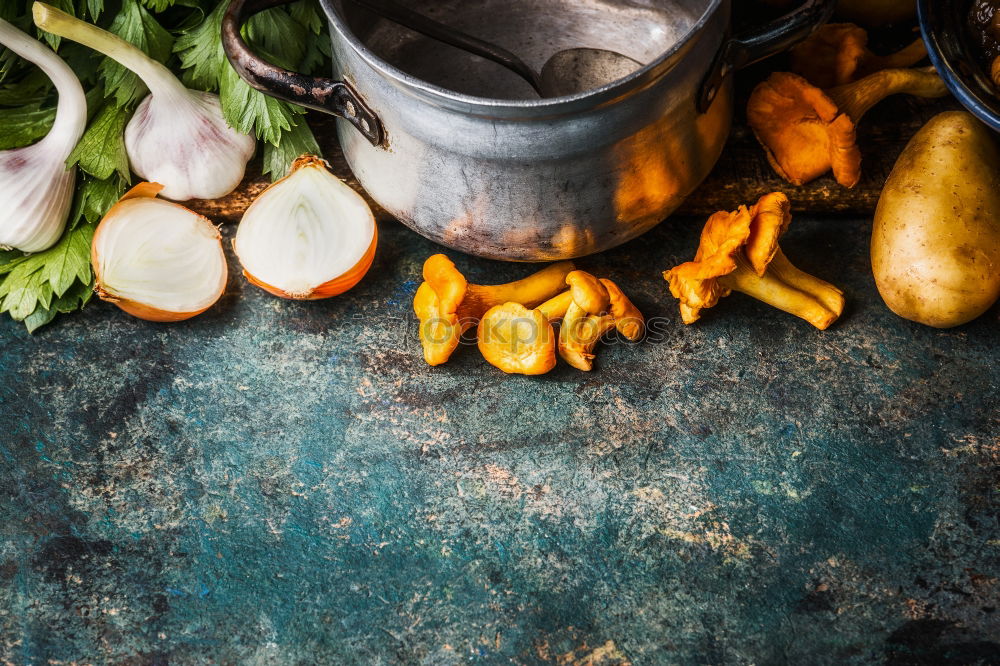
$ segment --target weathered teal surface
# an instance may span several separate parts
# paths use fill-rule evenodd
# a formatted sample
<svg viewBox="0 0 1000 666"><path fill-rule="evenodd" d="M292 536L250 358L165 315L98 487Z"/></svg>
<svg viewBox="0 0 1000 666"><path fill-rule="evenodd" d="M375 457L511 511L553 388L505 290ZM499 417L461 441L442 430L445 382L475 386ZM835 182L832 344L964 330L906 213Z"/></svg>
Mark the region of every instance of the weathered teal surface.
<svg viewBox="0 0 1000 666"><path fill-rule="evenodd" d="M619 250L578 263L625 286L655 324L650 341L603 346L591 375L562 366L543 378L507 377L485 364L474 347L462 348L450 364L432 370L422 362L410 308L421 261L438 248L393 223L381 224L379 253L368 279L345 297L310 304L276 300L234 275L223 302L202 317L176 325L146 324L100 303L31 337L11 322L0 326L0 399L4 421L0 461L0 663L235 664L949 664L998 663L1000 648L1000 389L997 309L965 328L940 332L898 319L881 304L867 260L867 221L796 221L786 239L786 253L804 268L845 288L850 305L842 321L826 333L736 294L691 327L682 327L659 271L693 254L699 222L676 220ZM452 255L474 281L516 279L529 269Z"/></svg>

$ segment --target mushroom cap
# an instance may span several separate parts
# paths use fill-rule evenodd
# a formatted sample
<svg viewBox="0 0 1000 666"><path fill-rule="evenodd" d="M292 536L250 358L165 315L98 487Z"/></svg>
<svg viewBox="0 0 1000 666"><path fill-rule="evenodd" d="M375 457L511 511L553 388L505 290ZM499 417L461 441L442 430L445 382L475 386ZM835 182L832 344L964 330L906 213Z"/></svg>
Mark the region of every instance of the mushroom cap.
<svg viewBox="0 0 1000 666"><path fill-rule="evenodd" d="M744 253L758 276L763 276L768 266L779 250L779 239L787 230L792 220L790 203L786 195L780 192L763 195L750 210L751 219L750 233L744 248Z"/></svg>
<svg viewBox="0 0 1000 666"><path fill-rule="evenodd" d="M749 211L744 205L735 212L720 211L710 217L702 231L699 246L694 260L677 266L663 274L673 296L680 300L682 318L685 324L692 324L700 318L700 311L714 306L722 298L729 295L730 290L719 284L718 278L733 272L737 267L736 257L749 237L752 218Z"/></svg>
<svg viewBox="0 0 1000 666"><path fill-rule="evenodd" d="M867 49L868 35L864 29L850 23L831 23L821 27L808 38L791 49L791 68L793 72L802 76L821 89L849 83L855 80L864 60L873 54Z"/></svg>
<svg viewBox="0 0 1000 666"><path fill-rule="evenodd" d="M537 310L530 310L520 304L511 302L492 307L484 315L478 328L478 346L484 358L491 364L507 373L514 374L537 375L549 372L556 364L556 338L552 327L545 315Z"/></svg>
<svg viewBox="0 0 1000 666"><path fill-rule="evenodd" d="M601 314L606 311L610 303L610 297L604 285L594 276L584 271L574 270L568 274L565 281L571 288L573 300L577 305L589 314Z"/></svg>
<svg viewBox="0 0 1000 666"><path fill-rule="evenodd" d="M602 278L600 282L606 289L610 298L610 313L614 320L616 329L630 341L638 341L642 337L644 330L644 319L642 314L618 286L611 280Z"/></svg>
<svg viewBox="0 0 1000 666"><path fill-rule="evenodd" d="M848 115L840 112L836 103L821 90L798 75L785 72L775 72L754 90L748 103L747 111L748 121L766 152L770 162L779 175L795 185L802 185L815 179L832 169L838 182L847 187L854 187L860 178L861 155L856 143L855 124Z"/></svg>
<svg viewBox="0 0 1000 666"><path fill-rule="evenodd" d="M419 333L425 360L429 365L434 366L445 363L458 346L462 332L458 317L454 312L448 313L441 308L441 302L437 294L428 282L423 282L418 288L413 301L414 311L420 322Z"/></svg>
<svg viewBox="0 0 1000 666"><path fill-rule="evenodd" d="M423 267L423 276L425 281L438 297L440 312L447 314L455 314L465 297L468 285L466 278L461 274L450 259L445 254L434 254L426 260Z"/></svg>

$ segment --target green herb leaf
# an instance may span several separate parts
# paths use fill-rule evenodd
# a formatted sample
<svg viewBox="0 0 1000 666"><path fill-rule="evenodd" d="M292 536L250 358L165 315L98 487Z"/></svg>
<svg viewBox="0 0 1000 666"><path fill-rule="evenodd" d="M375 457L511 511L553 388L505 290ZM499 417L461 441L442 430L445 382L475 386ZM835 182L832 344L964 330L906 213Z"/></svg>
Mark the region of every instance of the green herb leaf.
<svg viewBox="0 0 1000 666"><path fill-rule="evenodd" d="M73 209L70 218L70 224L73 228L82 222L93 224L100 220L111 206L119 200L124 192L126 185L125 181L115 172L110 178L102 180L83 176L82 183L78 186Z"/></svg>
<svg viewBox="0 0 1000 666"><path fill-rule="evenodd" d="M0 150L5 150L22 147L33 143L47 134L54 120L56 109L50 108L40 109L38 103L11 109L0 109L0 127L4 128L0 135Z"/></svg>
<svg viewBox="0 0 1000 666"><path fill-rule="evenodd" d="M16 320L23 320L35 311L36 307L50 308L53 296L62 296L77 279L88 284L92 278L89 257L94 228L90 224L67 231L56 245L45 251L28 256L12 269L0 285L0 312L8 312Z"/></svg>
<svg viewBox="0 0 1000 666"><path fill-rule="evenodd" d="M124 127L132 112L130 108L123 108L107 102L100 110L67 160L68 167L78 163L84 171L98 179L108 179L116 172L127 182L131 182L128 159L125 149L123 133Z"/></svg>
<svg viewBox="0 0 1000 666"><path fill-rule="evenodd" d="M245 31L255 50L270 61L289 69L297 69L304 55L308 42L309 32L303 25L296 21L282 8L273 8L254 15L249 21Z"/></svg>
<svg viewBox="0 0 1000 666"><path fill-rule="evenodd" d="M55 317L57 313L68 313L80 309L89 301L93 294L92 284L77 281L61 296L53 300L48 308L38 307L24 319L24 323L29 333L33 333L39 328L51 322Z"/></svg>
<svg viewBox="0 0 1000 666"><path fill-rule="evenodd" d="M161 12L172 6L174 4L174 0L142 0L144 5L146 7L154 12Z"/></svg>
<svg viewBox="0 0 1000 666"><path fill-rule="evenodd" d="M215 8L200 25L178 36L173 50L180 56L181 66L185 71L183 77L186 85L205 90L218 90L220 75L224 68L230 67L226 60L221 41L221 22L227 2L219 2Z"/></svg>
<svg viewBox="0 0 1000 666"><path fill-rule="evenodd" d="M0 150L5 150L22 147L31 144L45 136L49 131L54 120L56 112L56 107L39 108L39 103L34 103L11 109L0 109L0 127L4 128L0 135ZM87 93L88 102L92 103L101 96L99 89L93 89Z"/></svg>
<svg viewBox="0 0 1000 666"><path fill-rule="evenodd" d="M304 109L265 95L249 86L231 67L227 66L223 70L220 82L220 97L225 120L233 127L242 132L255 132L257 137L275 145L279 145L281 133L290 129L295 121L295 116L303 114Z"/></svg>
<svg viewBox="0 0 1000 666"><path fill-rule="evenodd" d="M315 0L299 0L288 6L288 10L292 18L315 35L321 35L325 22L319 10Z"/></svg>
<svg viewBox="0 0 1000 666"><path fill-rule="evenodd" d="M104 9L104 0L86 0L85 4L87 12L91 21L95 23Z"/></svg>
<svg viewBox="0 0 1000 666"><path fill-rule="evenodd" d="M121 9L110 26L110 31L135 45L155 59L161 62L166 62L172 52L173 38L156 20L148 11L135 0L123 0ZM99 70L108 95L114 95L117 106L125 106L133 102L137 102L145 96L147 89L138 76L110 58L103 58Z"/></svg>
<svg viewBox="0 0 1000 666"><path fill-rule="evenodd" d="M13 270L0 286L0 296L3 300L0 306L0 312L9 312L12 318L19 321L23 320L34 311L39 305L44 308L48 308L52 298L52 290L50 285L42 279L40 274L37 270L23 274L18 272L29 263L25 262Z"/></svg>
<svg viewBox="0 0 1000 666"><path fill-rule="evenodd" d="M304 154L321 155L321 151L312 132L304 118L298 118L295 125L289 130L281 133L279 145L265 144L263 154L263 174L271 176L272 181L285 177L293 161Z"/></svg>
<svg viewBox="0 0 1000 666"><path fill-rule="evenodd" d="M28 259L29 256L18 250L8 250L4 251L0 251L0 276L10 272L17 265Z"/></svg>
<svg viewBox="0 0 1000 666"><path fill-rule="evenodd" d="M77 278L81 281L89 281L91 276L90 253L94 227L86 225L66 234L64 243L57 244L44 265L40 270L41 277L50 283L54 295L58 297L64 294Z"/></svg>

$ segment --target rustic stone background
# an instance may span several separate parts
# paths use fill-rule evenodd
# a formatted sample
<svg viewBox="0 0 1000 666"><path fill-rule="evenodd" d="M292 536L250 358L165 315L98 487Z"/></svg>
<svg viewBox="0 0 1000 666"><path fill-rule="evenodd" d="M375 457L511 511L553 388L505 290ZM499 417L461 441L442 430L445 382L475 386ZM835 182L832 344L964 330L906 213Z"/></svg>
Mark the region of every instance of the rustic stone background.
<svg viewBox="0 0 1000 666"><path fill-rule="evenodd" d="M9 320L0 325L0 402L5 420L0 446L0 664L533 664L804 663L997 664L1000 602L998 308L963 328L941 332L903 321L883 307L870 276L867 219L797 219L786 237L785 252L802 267L845 288L849 305L842 320L826 333L738 294L729 297L694 326L684 328L659 272L692 254L701 220L676 217L636 242L578 264L623 285L655 325L643 344L605 344L590 375L562 365L544 378L504 377L468 346L439 369L423 365L410 308L422 259L440 249L394 222L380 222L380 249L368 278L343 297L308 304L278 300L244 282L230 254L232 279L221 303L193 321L171 325L146 324L100 302L31 336ZM524 275L531 268L450 254L475 282L503 281Z"/></svg>

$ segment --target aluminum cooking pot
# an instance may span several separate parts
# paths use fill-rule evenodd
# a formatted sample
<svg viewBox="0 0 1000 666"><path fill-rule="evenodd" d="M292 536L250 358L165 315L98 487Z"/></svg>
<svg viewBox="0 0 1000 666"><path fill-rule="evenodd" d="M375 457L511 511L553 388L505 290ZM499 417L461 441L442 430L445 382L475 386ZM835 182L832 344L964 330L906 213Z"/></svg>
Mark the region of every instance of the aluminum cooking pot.
<svg viewBox="0 0 1000 666"><path fill-rule="evenodd" d="M630 75L599 88L570 96L541 99L519 77L495 65L382 20L347 0L320 0L331 27L334 78L310 77L281 69L255 55L240 36L240 27L252 14L290 0L232 0L223 22L223 44L231 64L250 85L268 94L338 116L337 133L348 164L369 195L387 211L420 234L453 249L495 259L533 261L574 258L614 247L645 232L672 213L714 167L729 133L733 110L732 71L790 47L830 17L834 0L809 0L786 17L748 33L731 36L731 0L400 0L410 7L511 50L537 69L556 51L579 46L615 50L647 64Z"/></svg>

